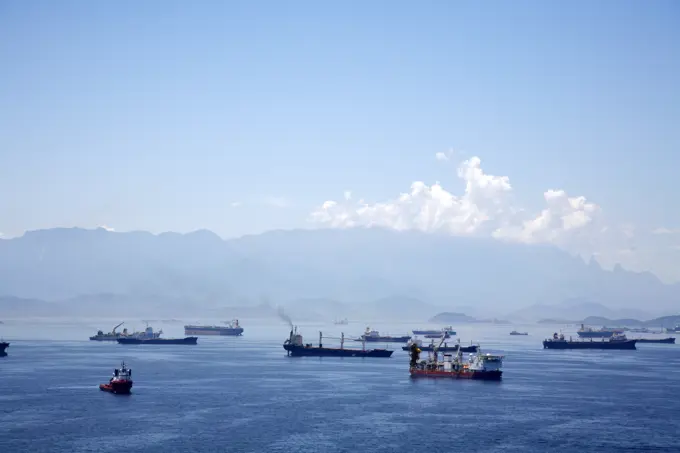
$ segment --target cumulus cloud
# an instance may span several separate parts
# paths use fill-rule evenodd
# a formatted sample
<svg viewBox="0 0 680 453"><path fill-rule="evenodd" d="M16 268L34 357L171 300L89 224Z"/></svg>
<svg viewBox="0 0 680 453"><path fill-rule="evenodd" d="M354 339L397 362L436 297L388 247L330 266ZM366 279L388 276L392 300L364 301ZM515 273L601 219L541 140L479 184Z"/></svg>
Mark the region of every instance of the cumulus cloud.
<svg viewBox="0 0 680 453"><path fill-rule="evenodd" d="M571 237L578 237L582 231L594 225L600 208L583 197L571 197L561 190L549 190L544 193L545 207L539 214L532 216L514 203L512 186L508 177L489 174L483 171L479 157L473 157L462 162L457 169L457 175L464 185L464 193L457 195L446 189L438 182L431 185L418 181L411 184L410 190L390 200L373 203L361 202L353 203L348 196L342 201L327 201L311 213L311 220L322 225L339 228L362 226L376 226L402 230L418 230L427 232L442 231L454 235L487 235L498 239L531 243L552 243L561 244Z"/></svg>
<svg viewBox="0 0 680 453"><path fill-rule="evenodd" d="M115 229L106 225L101 225L97 228L103 229L110 232L115 232Z"/></svg>
<svg viewBox="0 0 680 453"><path fill-rule="evenodd" d="M445 153L441 152L437 152L435 155L436 160L443 161L448 161L449 159L448 155Z"/></svg>

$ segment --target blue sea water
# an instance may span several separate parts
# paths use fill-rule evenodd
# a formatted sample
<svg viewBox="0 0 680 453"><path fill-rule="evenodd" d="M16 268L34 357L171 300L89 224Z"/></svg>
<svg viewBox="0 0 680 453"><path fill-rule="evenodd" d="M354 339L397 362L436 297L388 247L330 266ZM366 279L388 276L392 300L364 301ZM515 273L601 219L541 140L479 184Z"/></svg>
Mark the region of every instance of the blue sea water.
<svg viewBox="0 0 680 453"><path fill-rule="evenodd" d="M200 337L198 345L125 346L114 343L87 341L87 336L106 326L30 324L15 322L0 326L0 331L11 344L8 357L0 358L0 452L104 452L113 451L160 452L408 452L439 451L494 452L657 452L680 452L680 345L643 344L635 351L544 351L540 341L554 329L527 325L530 337L509 337L510 328L497 326L455 326L463 342L477 341L488 351L506 355L503 382L412 380L407 373L408 356L399 346L391 359L323 358L288 358L281 346L289 330L284 324L247 325L244 337ZM97 385L107 380L122 358L133 368L133 395L118 396L99 391ZM343 326L301 326L306 341L317 341L318 332L360 334L364 325ZM183 336L181 324L162 326L166 337ZM401 333L420 326L374 326L377 330Z"/></svg>

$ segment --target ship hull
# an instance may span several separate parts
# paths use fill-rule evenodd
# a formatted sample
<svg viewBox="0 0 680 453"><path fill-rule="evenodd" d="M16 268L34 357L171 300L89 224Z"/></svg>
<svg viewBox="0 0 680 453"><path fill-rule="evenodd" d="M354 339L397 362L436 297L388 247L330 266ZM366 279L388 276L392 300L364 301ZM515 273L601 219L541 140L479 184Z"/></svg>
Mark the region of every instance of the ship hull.
<svg viewBox="0 0 680 453"><path fill-rule="evenodd" d="M372 349L368 350L337 348L309 347L284 344L283 347L292 357L345 357L358 357L381 358L390 358L393 352L394 351L382 349Z"/></svg>
<svg viewBox="0 0 680 453"><path fill-rule="evenodd" d="M100 384L100 390L116 394L131 394L131 389L133 384L131 380L127 382L114 382L106 384Z"/></svg>
<svg viewBox="0 0 680 453"><path fill-rule="evenodd" d="M10 344L6 342L0 342L0 357L8 356L6 351L7 347L9 347Z"/></svg>
<svg viewBox="0 0 680 453"><path fill-rule="evenodd" d="M548 340L542 342L545 349L589 349L612 350L635 350L637 340L613 341L546 341Z"/></svg>
<svg viewBox="0 0 680 453"><path fill-rule="evenodd" d="M407 343L411 338L410 336L392 337L371 337L367 336L367 337L355 340L358 341L374 342L387 343Z"/></svg>
<svg viewBox="0 0 680 453"><path fill-rule="evenodd" d="M637 339L638 344L639 343L650 343L669 344L675 344L675 338L673 337L667 337L669 338L659 339Z"/></svg>
<svg viewBox="0 0 680 453"><path fill-rule="evenodd" d="M439 330L414 330L411 332L415 335L422 335L427 336L431 335L440 338L443 332ZM446 331L447 335L454 336L456 335L456 332L452 330L448 330L450 331Z"/></svg>
<svg viewBox="0 0 680 453"><path fill-rule="evenodd" d="M215 327L186 326L185 326L185 335L212 336L242 336L244 330L243 328Z"/></svg>
<svg viewBox="0 0 680 453"><path fill-rule="evenodd" d="M91 341L117 341L118 337L113 336L109 337L95 336L93 336L89 338Z"/></svg>
<svg viewBox="0 0 680 453"><path fill-rule="evenodd" d="M187 338L175 339L160 339L162 338L148 339L120 338L116 341L120 344L140 344L173 345L197 345L197 337L185 337Z"/></svg>
<svg viewBox="0 0 680 453"><path fill-rule="evenodd" d="M411 378L437 378L460 379L482 380L495 381L500 381L502 378L502 371L499 370L487 371L463 370L459 371L425 370L415 369L410 369L410 374Z"/></svg>
<svg viewBox="0 0 680 453"><path fill-rule="evenodd" d="M473 353L477 352L477 348L476 344L471 346L462 346L460 349L461 352L468 353ZM458 347L447 347L441 346L443 347L438 348L438 352L458 352ZM433 352L435 347L430 346L419 346L419 350L426 352ZM407 351L411 348L408 346L403 346L401 350Z"/></svg>

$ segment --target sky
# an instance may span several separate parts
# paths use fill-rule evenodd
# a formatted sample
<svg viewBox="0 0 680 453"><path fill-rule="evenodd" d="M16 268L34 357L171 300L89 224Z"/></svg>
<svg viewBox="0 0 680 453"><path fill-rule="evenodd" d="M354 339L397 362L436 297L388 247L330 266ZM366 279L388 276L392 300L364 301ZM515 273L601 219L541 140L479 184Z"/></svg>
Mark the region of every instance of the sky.
<svg viewBox="0 0 680 453"><path fill-rule="evenodd" d="M59 226L185 232L207 228L226 238L281 228L366 225L448 231L455 235L489 235L497 239L532 243L551 242L571 252L594 256L608 266L618 262L632 270L651 270L666 281L680 281L680 211L677 200L680 136L680 5L675 1L471 2L427 1L266 2L88 1L8 0L0 3L0 226L4 239L19 236L25 231Z"/></svg>

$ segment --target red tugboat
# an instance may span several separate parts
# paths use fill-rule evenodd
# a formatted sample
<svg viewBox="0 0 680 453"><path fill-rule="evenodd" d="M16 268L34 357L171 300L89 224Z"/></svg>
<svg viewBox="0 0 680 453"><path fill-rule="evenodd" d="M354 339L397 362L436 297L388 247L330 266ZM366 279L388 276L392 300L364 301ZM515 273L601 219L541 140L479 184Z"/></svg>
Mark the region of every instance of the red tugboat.
<svg viewBox="0 0 680 453"><path fill-rule="evenodd" d="M444 354L443 361L438 361L438 346L427 360L420 361L420 350L416 344L412 344L410 352L410 365L409 370L411 378L424 377L439 377L455 379L496 380L501 380L502 374L502 364L503 356L484 354L479 350L475 353L471 353L467 361L463 360L460 348L454 357L450 354Z"/></svg>
<svg viewBox="0 0 680 453"><path fill-rule="evenodd" d="M99 388L103 391L107 391L116 394L130 394L133 383L131 376L131 369L127 368L124 362L121 362L121 369L115 368L113 376L107 384L100 384Z"/></svg>

